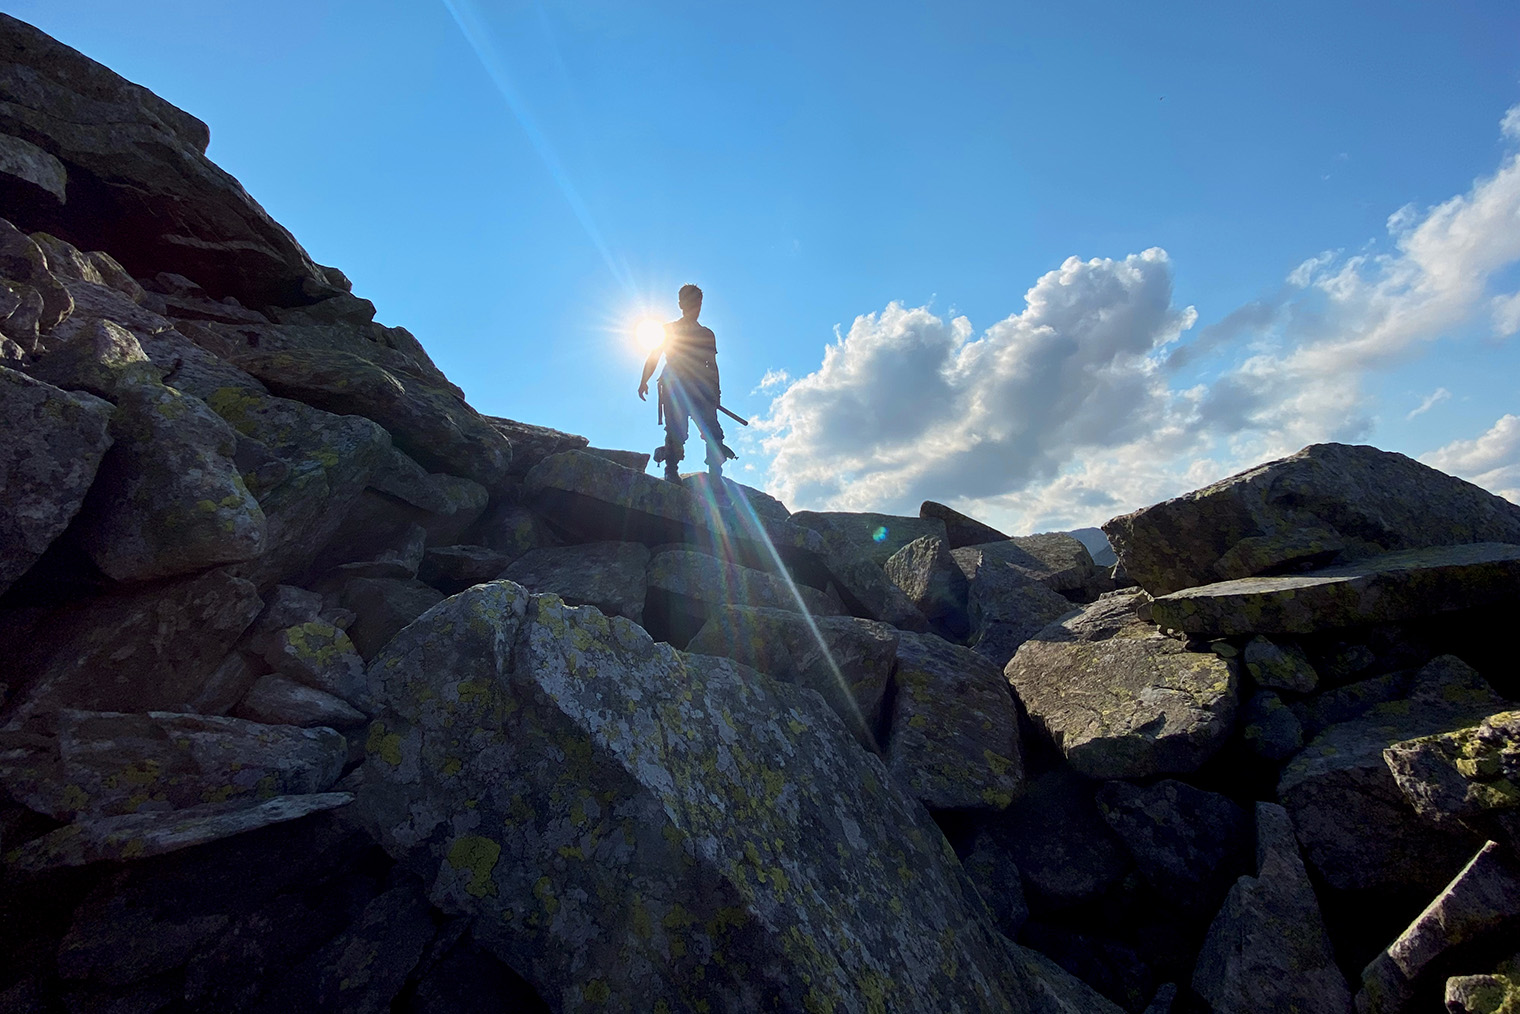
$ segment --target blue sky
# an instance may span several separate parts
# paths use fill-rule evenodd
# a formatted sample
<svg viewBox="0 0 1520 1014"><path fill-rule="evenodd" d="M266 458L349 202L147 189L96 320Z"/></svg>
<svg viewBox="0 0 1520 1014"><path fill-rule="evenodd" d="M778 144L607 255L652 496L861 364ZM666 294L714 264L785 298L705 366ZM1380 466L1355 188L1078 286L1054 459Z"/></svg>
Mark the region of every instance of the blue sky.
<svg viewBox="0 0 1520 1014"><path fill-rule="evenodd" d="M341 266L388 324L408 326L479 410L582 433L599 446L651 449L660 439L652 405L634 395L641 355L630 335L641 314L675 317L675 288L692 280L707 290L703 319L718 335L726 403L756 423L737 434L733 475L801 507L913 512L924 497L948 502L1013 532L1093 524L1323 438L1366 442L1419 457L1520 501L1520 127L1520 9L1508 2L1219 4L1202 2L721 4L538 0L274 0L253 4L9 0L3 7L206 120L212 155L322 262Z"/></svg>

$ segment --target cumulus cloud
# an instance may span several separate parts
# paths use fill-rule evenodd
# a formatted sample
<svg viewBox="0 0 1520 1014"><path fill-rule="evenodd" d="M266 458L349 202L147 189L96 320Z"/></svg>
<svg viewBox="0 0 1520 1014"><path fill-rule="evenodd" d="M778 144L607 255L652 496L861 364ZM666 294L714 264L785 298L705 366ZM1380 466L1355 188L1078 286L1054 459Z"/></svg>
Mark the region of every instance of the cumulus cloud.
<svg viewBox="0 0 1520 1014"><path fill-rule="evenodd" d="M1323 252L1290 271L1275 294L1240 306L1194 334L1195 310L1172 305L1172 263L1159 247L1122 258L1069 259L1027 290L1024 309L977 333L971 321L897 303L858 318L826 348L819 370L786 384L760 420L772 491L795 507L913 511L925 497L968 508L1009 531L1082 526L1204 484L1244 467L1323 440L1363 441L1374 433L1377 407L1363 389L1363 378L1422 356L1434 342L1464 340L1464 327L1475 320L1513 333L1520 324L1520 297L1492 292L1497 276L1520 259L1520 154L1508 153L1494 173L1475 181L1470 190L1425 210L1409 205L1388 216L1389 252ZM1208 359L1212 370L1199 382L1182 387L1180 373ZM1503 135L1520 141L1519 104L1504 117ZM1513 481L1497 466L1482 471L1481 483ZM1437 404L1439 391L1410 418Z"/></svg>
<svg viewBox="0 0 1520 1014"><path fill-rule="evenodd" d="M1471 440L1458 440L1420 457L1422 462L1480 485L1520 505L1520 416L1506 414L1481 436Z"/></svg>
<svg viewBox="0 0 1520 1014"><path fill-rule="evenodd" d="M1450 398L1450 391L1443 387L1438 387L1436 390L1422 400L1421 404L1406 415L1406 421L1411 420L1427 412L1437 404Z"/></svg>

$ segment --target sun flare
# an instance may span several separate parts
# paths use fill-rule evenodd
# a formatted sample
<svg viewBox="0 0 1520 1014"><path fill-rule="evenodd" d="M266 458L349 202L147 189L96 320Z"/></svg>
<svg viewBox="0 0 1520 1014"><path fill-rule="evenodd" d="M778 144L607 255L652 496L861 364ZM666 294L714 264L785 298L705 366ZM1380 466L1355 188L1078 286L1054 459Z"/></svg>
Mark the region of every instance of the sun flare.
<svg viewBox="0 0 1520 1014"><path fill-rule="evenodd" d="M662 343L665 336L663 323L651 318L645 318L636 325L635 332L636 341L640 349L646 352L651 351Z"/></svg>

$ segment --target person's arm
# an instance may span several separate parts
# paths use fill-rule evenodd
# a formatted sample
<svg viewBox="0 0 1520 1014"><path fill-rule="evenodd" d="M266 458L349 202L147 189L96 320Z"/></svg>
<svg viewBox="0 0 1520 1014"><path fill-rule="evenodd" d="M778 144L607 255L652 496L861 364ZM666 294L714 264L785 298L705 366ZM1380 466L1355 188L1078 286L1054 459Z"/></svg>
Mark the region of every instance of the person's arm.
<svg viewBox="0 0 1520 1014"><path fill-rule="evenodd" d="M659 359L663 351L663 343L651 351L644 364L638 389L638 395L641 400L645 400L648 392L648 382L657 367Z"/></svg>

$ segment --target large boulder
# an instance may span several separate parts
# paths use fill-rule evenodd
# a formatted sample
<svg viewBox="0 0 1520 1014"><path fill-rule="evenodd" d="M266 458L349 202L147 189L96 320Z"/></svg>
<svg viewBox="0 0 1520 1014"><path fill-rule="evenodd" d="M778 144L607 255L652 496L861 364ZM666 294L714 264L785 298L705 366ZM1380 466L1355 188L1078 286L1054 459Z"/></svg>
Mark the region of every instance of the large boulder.
<svg viewBox="0 0 1520 1014"><path fill-rule="evenodd" d="M902 632L898 641L890 735L886 757L889 770L911 795L933 809L1004 809L1024 790L1024 771L1016 710L1006 682L996 667L978 654L933 635Z"/></svg>
<svg viewBox="0 0 1520 1014"><path fill-rule="evenodd" d="M887 576L907 597L910 603L926 617L934 629L953 639L962 639L970 632L967 615L968 581L952 556L947 542L936 535L919 537L892 555L883 567Z"/></svg>
<svg viewBox="0 0 1520 1014"><path fill-rule="evenodd" d="M1294 1011L1306 1014L1351 1014L1351 993L1335 961L1316 896L1297 848L1292 821L1282 806L1258 802L1256 808L1256 876L1242 876L1231 889L1210 927L1193 974L1192 987L1215 1014L1252 1014L1269 1011Z"/></svg>
<svg viewBox="0 0 1520 1014"><path fill-rule="evenodd" d="M280 351L254 351L237 356L233 363L264 383L275 394L296 399L337 414L362 416L378 423L390 433L396 446L425 467L474 480L489 490L497 488L506 477L513 453L509 441L448 388L404 373L393 372L357 354L339 350L291 349Z"/></svg>
<svg viewBox="0 0 1520 1014"><path fill-rule="evenodd" d="M650 562L650 551L640 543L610 541L583 545L545 548L529 551L510 565L498 576L519 583L531 591L558 595L571 605L591 605L610 615L622 615L638 623L642 622L647 590L646 576Z"/></svg>
<svg viewBox="0 0 1520 1014"><path fill-rule="evenodd" d="M1421 886L1434 890L1458 869L1478 844L1470 833L1438 827L1420 818L1400 790L1382 754L1398 742L1470 726L1503 709L1505 704L1479 674L1453 655L1437 657L1417 674L1405 698L1374 706L1356 719L1330 726L1313 739L1283 770L1277 786L1278 799L1288 809L1310 865L1334 888L1355 889Z"/></svg>
<svg viewBox="0 0 1520 1014"><path fill-rule="evenodd" d="M1393 744L1382 755L1400 790L1421 816L1444 826L1459 823L1483 835L1505 840L1520 854L1520 711L1508 710L1487 717L1472 727Z"/></svg>
<svg viewBox="0 0 1520 1014"><path fill-rule="evenodd" d="M1063 595L1076 600L1089 600L1099 594L1102 577L1085 546L1069 534L1054 532L1006 539L1002 541L961 548L954 551L956 559L967 559L970 551L980 551L985 562L1005 567L1030 578Z"/></svg>
<svg viewBox="0 0 1520 1014"><path fill-rule="evenodd" d="M1122 879L1132 866L1128 851L1106 823L1094 801L1094 784L1064 767L1046 773L1031 781L1025 794L988 828L980 846L985 850L1004 849L1022 874L1025 892L1032 907L1049 912L1096 899Z"/></svg>
<svg viewBox="0 0 1520 1014"><path fill-rule="evenodd" d="M112 440L109 425L114 407L96 396L66 392L0 365L0 427L7 435L0 447L0 557L0 593L27 571L76 515Z"/></svg>
<svg viewBox="0 0 1520 1014"><path fill-rule="evenodd" d="M841 611L835 603L816 589L790 582L768 573L692 550L672 549L656 553L649 561L647 572L647 596L644 608L644 626L654 632L668 635L673 644L683 645L724 605L752 606L806 612L814 616L838 615Z"/></svg>
<svg viewBox="0 0 1520 1014"><path fill-rule="evenodd" d="M1198 635L1305 634L1337 628L1408 621L1435 614L1482 607L1512 608L1520 603L1520 544L1476 543L1399 551L1302 574L1238 579L1177 591L1154 600L1151 613L1157 624Z"/></svg>
<svg viewBox="0 0 1520 1014"><path fill-rule="evenodd" d="M116 393L117 410L111 422L114 444L102 463L99 478L79 522L81 542L100 570L117 581L142 581L195 572L217 565L255 559L264 551L267 525L262 509L245 484L234 460L238 437L232 427L200 400L155 381L120 385Z"/></svg>
<svg viewBox="0 0 1520 1014"><path fill-rule="evenodd" d="M338 604L343 608L351 610L357 617L347 632L362 657L370 659L398 632L445 597L442 593L421 581L404 579L359 577L346 582L337 595Z"/></svg>
<svg viewBox="0 0 1520 1014"><path fill-rule="evenodd" d="M1013 657L1019 646L1059 617L1073 610L1072 602L1010 563L1003 552L983 547L967 547L953 550L951 555L967 582L967 614L970 646L1001 667Z"/></svg>
<svg viewBox="0 0 1520 1014"><path fill-rule="evenodd" d="M233 576L223 568L192 577L79 603L50 616L35 632L15 671L27 677L14 687L0 719L9 730L67 709L134 712L184 711L264 606L253 583Z"/></svg>
<svg viewBox="0 0 1520 1014"><path fill-rule="evenodd" d="M1370 447L1329 443L1309 446L1289 457L1260 465L1181 497L1113 519L1103 526L1128 576L1154 595L1316 563L1345 562L1390 551L1483 542L1520 543L1520 507L1473 485L1397 454Z"/></svg>
<svg viewBox="0 0 1520 1014"><path fill-rule="evenodd" d="M831 554L825 561L834 588L851 615L884 622L904 630L928 632L930 622L914 605L903 591L889 579L882 566L869 556L858 554L847 558Z"/></svg>
<svg viewBox="0 0 1520 1014"><path fill-rule="evenodd" d="M790 515L791 522L819 532L830 552L843 559L865 556L880 566L901 548L916 539L928 534L946 538L945 524L936 518L918 518L862 512L830 512L798 511Z"/></svg>
<svg viewBox="0 0 1520 1014"><path fill-rule="evenodd" d="M922 520L940 520L946 528L945 536L951 549L1008 540L1009 536L996 529L935 501L924 501L920 506L919 515Z"/></svg>
<svg viewBox="0 0 1520 1014"><path fill-rule="evenodd" d="M484 486L472 480L444 473L430 473L401 451L395 447L387 461L371 478L369 488L415 508L417 514L410 519L422 525L427 532L429 545L450 545L481 516L487 506L489 495Z"/></svg>
<svg viewBox="0 0 1520 1014"><path fill-rule="evenodd" d="M483 416L486 422L508 439L513 449L510 471L513 475L526 475L529 470L545 458L566 451L587 449L589 442L587 438L541 426L493 416Z"/></svg>
<svg viewBox="0 0 1520 1014"><path fill-rule="evenodd" d="M900 636L897 630L885 624L847 616L813 617L787 610L726 605L717 611L687 645L689 653L725 656L777 679L817 691L867 750L879 752L886 717L883 712Z"/></svg>
<svg viewBox="0 0 1520 1014"><path fill-rule="evenodd" d="M1093 778L1144 778L1160 773L1181 773L1196 770L1217 751L1233 728L1238 701L1238 677L1234 662L1211 652L1192 651L1137 617L1140 594L1112 593L1068 619L1051 624L1022 645L1004 672L1033 723L1052 739L1075 769Z"/></svg>
<svg viewBox="0 0 1520 1014"><path fill-rule="evenodd" d="M391 854L423 877L435 906L475 917L475 938L521 973L560 1011L602 1010L635 997L641 1009L744 1011L864 1010L866 1000L895 1011L1026 1011L1030 1008L985 917L947 844L922 809L898 791L816 696L720 659L689 656L653 642L633 624L499 582L472 588L426 614L371 664L388 707L371 728L359 813Z"/></svg>
<svg viewBox="0 0 1520 1014"><path fill-rule="evenodd" d="M84 249L108 249L138 277L166 270L194 276L220 296L233 295L251 303L302 303L337 290L285 229L275 223L235 180L204 157L210 134L204 123L27 24L9 16L0 16L0 130L42 150L61 166L67 178L67 202L34 201L9 186L0 193L25 230L45 229Z"/></svg>

